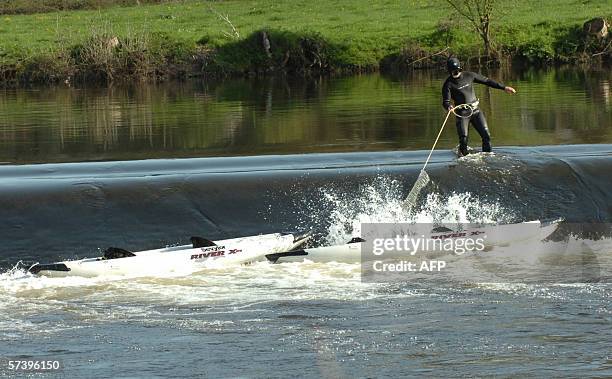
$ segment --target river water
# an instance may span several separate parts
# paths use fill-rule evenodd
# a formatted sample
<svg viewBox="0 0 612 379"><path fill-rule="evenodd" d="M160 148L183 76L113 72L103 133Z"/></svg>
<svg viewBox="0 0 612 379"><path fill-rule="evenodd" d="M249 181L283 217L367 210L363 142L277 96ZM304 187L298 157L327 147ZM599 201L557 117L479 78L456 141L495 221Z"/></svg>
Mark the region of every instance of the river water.
<svg viewBox="0 0 612 379"><path fill-rule="evenodd" d="M280 78L223 81L219 83L193 82L101 89L55 87L49 89L5 90L0 97L0 162L22 163L66 162L186 157L218 156L429 149L445 116L440 100L441 87L444 77L442 72L418 71L400 78L371 75L344 78L291 81ZM487 115L494 144L507 146L612 143L612 80L610 72L566 70L515 73L494 71L490 75L518 89L518 96L508 96L498 90L478 88L481 107ZM439 147L448 148L456 145L455 129L451 122L442 137Z"/></svg>
<svg viewBox="0 0 612 379"><path fill-rule="evenodd" d="M275 377L298 376L355 377L404 376L528 376L612 377L612 240L609 226L612 221L612 73L562 70L490 73L520 91L517 97L479 87L478 92L494 138L495 154L457 159L450 150L457 143L453 125L446 130L427 170L431 179L414 213L403 214L400 205L416 178L444 116L439 97L443 73L426 71L395 78L376 75L294 82L279 78L214 82L191 82L106 89L59 88L7 90L0 97L0 178L0 359L61 359L63 371L40 376L91 377ZM515 260L496 252L489 256L465 256L450 262L463 273L486 272L486 279L413 274L392 283L362 281L360 263L268 263L213 269L187 276L67 278L33 277L25 271L30 264L93 256L112 244L134 251L186 242L192 234L218 239L278 231L315 230L318 244L340 244L350 239L354 223L375 221L480 222L508 223L551 218L567 220L545 254L528 253ZM571 225L598 225L598 236L576 233ZM12 375L4 364L0 372Z"/></svg>

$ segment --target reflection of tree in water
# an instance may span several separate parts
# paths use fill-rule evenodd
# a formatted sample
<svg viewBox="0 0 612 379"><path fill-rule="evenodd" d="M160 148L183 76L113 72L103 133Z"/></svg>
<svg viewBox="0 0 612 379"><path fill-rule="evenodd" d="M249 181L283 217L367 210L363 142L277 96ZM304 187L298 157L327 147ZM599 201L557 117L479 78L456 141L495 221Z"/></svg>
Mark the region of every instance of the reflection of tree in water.
<svg viewBox="0 0 612 379"><path fill-rule="evenodd" d="M0 161L68 161L193 156L407 149L428 149L443 120L444 112L440 105L440 88L446 73L434 70L420 70L401 76L364 75L341 78L290 79L279 77L227 80L223 82L194 81L102 89L79 89L59 87L34 90L6 91L0 98ZM495 145L530 145L603 142L612 140L610 104L610 73L558 69L547 71L493 71L484 73L518 88L519 96L508 96L478 85L477 92L489 122ZM440 141L440 148L451 148L457 144L452 122Z"/></svg>

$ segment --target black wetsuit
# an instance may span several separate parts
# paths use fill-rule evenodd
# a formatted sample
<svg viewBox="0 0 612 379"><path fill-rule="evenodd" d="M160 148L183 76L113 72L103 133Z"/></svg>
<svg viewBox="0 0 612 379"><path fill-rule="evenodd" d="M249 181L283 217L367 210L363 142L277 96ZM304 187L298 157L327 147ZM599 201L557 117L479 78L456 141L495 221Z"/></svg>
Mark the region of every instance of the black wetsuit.
<svg viewBox="0 0 612 379"><path fill-rule="evenodd" d="M442 88L443 106L447 110L451 104L451 97L454 102L455 106L462 104L471 104L476 106L471 117L456 117L456 126L459 139L459 147L461 154L465 155L469 152L467 150L468 136L468 128L470 121L482 139L482 152L491 152L490 136L486 120L482 112L477 105L478 100L474 92L473 85L474 82L486 85L493 88L504 89L504 85L474 72L464 71L458 78L448 77ZM456 112L460 114L462 113L469 114L469 110L464 112Z"/></svg>

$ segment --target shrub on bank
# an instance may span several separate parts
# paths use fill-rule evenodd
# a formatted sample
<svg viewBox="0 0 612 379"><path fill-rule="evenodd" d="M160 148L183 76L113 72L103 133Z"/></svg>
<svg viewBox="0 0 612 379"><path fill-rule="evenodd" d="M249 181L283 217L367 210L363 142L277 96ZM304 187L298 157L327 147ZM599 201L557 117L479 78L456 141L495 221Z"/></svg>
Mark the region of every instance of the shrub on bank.
<svg viewBox="0 0 612 379"><path fill-rule="evenodd" d="M170 38L164 34L133 33L125 37L118 37L108 33L95 33L82 43L39 55L22 56L9 64L0 64L0 83L6 85L33 84L37 83L46 84L62 82L70 83L84 81L100 83L106 83L117 80L156 80L168 77L181 77L198 70L192 67L202 59L202 53L196 44Z"/></svg>
<svg viewBox="0 0 612 379"><path fill-rule="evenodd" d="M241 39L223 40L207 35L194 42L179 39L168 34L141 32L118 37L107 30L95 31L83 42L39 55L29 54L0 64L0 83L7 85L33 83L47 83L83 81L103 83L125 80L155 80L188 76L259 75L270 73L283 73L297 75L327 73L372 71L376 70L397 71L444 66L444 62L449 54L456 54L471 66L486 64L499 64L499 60L513 59L518 62L536 65L571 62L611 61L610 36L605 40L589 38L579 25L556 28L548 24L537 25L529 30L507 27L498 34L496 62L481 56L480 43L463 30L449 23L440 23L433 33L420 38L408 40L397 52L384 55L367 44L367 39L356 39L346 44L332 43L319 34L312 32L295 32L268 28L258 30Z"/></svg>
<svg viewBox="0 0 612 379"><path fill-rule="evenodd" d="M163 51L153 48L150 35L144 34L136 34L120 39L114 36L102 34L92 36L83 43L70 48L69 57L69 64L74 65L74 76L78 79L107 82L118 78L127 79L145 79L153 76L163 60Z"/></svg>
<svg viewBox="0 0 612 379"><path fill-rule="evenodd" d="M210 73L232 73L255 74L270 72L278 72L304 74L315 72L329 72L338 66L333 62L334 53L338 48L329 43L319 34L310 32L298 33L288 31L269 29L262 29L252 33L242 40L233 41L219 46L212 46L214 53L211 63L202 69ZM201 42L210 43L211 38L202 38Z"/></svg>
<svg viewBox="0 0 612 379"><path fill-rule="evenodd" d="M13 14L25 14L42 13L71 10L96 9L114 6L129 6L167 2L172 0L4 0L0 2L0 15Z"/></svg>
<svg viewBox="0 0 612 379"><path fill-rule="evenodd" d="M44 55L34 57L25 62L23 69L23 76L20 81L27 83L45 83L49 84L66 80L72 76L73 72L73 68L69 63L65 56Z"/></svg>

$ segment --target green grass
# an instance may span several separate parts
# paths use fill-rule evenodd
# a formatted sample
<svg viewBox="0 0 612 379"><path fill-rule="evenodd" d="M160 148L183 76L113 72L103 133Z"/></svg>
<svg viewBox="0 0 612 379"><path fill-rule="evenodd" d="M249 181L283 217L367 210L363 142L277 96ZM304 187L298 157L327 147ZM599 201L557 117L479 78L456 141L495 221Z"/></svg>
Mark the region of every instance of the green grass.
<svg viewBox="0 0 612 379"><path fill-rule="evenodd" d="M174 0L5 0L0 2L0 15L13 14L27 14L51 12L65 10L90 9L99 9L114 6L132 6L150 3L158 3L172 1Z"/></svg>
<svg viewBox="0 0 612 379"><path fill-rule="evenodd" d="M451 50L463 56L479 54L480 41L464 21L453 16L453 13L443 0L383 1L368 2L356 0L307 1L271 0L230 0L226 1L177 1L168 3L127 7L117 6L92 10L65 11L23 15L0 15L0 67L21 70L32 59L46 57L56 60L59 54L87 41L94 34L127 38L136 35L146 35L153 45L159 46L164 39L168 50L175 44L192 53L197 51L197 41L204 42L205 48L223 52L208 67L229 71L242 71L250 64L262 65L262 60L244 56L240 51L253 53L254 49L249 49L248 37L257 48L257 36L250 36L256 31L265 29L279 32L282 42L298 41L301 35L314 36L325 43L325 53L330 54L329 64L339 67L375 69L385 57L398 56L409 40L420 45L427 51L438 51L450 41ZM501 51L518 56L525 55L534 61L547 61L563 54L570 55L578 48L563 45L564 38L571 36L587 20L593 17L611 15L610 0L515 0L496 15L493 22L494 37ZM218 16L226 15L239 33L239 38L232 37L233 32L229 24ZM451 27L446 33L438 26L445 23ZM162 55L173 52L161 51Z"/></svg>

